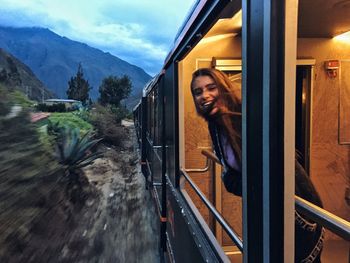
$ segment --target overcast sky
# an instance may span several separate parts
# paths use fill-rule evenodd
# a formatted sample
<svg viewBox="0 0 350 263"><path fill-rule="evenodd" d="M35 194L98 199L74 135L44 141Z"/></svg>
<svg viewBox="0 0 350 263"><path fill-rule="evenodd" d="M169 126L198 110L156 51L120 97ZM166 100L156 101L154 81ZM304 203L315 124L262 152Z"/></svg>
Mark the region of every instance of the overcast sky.
<svg viewBox="0 0 350 263"><path fill-rule="evenodd" d="M194 0L78 0L0 0L0 25L6 26L25 27L37 26L47 28L60 35L81 42L110 53L132 64L139 66L152 76L159 72L170 49L176 34L194 1Z"/></svg>

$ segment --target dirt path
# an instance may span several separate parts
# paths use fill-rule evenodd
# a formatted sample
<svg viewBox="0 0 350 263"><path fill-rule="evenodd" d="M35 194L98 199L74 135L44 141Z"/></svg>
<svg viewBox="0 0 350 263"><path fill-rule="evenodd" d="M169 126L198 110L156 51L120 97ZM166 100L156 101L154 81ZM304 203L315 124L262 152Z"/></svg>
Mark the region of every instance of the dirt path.
<svg viewBox="0 0 350 263"><path fill-rule="evenodd" d="M125 127L131 138L125 141L122 149L116 149L105 147L103 148L104 154L103 158L96 160L94 164L85 169L85 173L88 177L90 182L95 185L100 192L100 196L99 200L94 199L88 201L88 207L84 213L78 230L63 252L62 257L62 261L71 262L72 258L76 262L97 262L101 263L106 262L159 262L158 242L158 224L154 206L149 193L145 188L144 179L140 171L139 160L136 153L136 142L133 127Z"/></svg>

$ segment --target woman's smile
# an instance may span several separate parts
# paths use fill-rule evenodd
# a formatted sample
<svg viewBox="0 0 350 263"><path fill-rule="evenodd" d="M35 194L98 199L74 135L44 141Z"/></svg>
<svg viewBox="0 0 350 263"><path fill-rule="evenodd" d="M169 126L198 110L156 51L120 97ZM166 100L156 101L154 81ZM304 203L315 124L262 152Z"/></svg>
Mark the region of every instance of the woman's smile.
<svg viewBox="0 0 350 263"><path fill-rule="evenodd" d="M194 97L194 100L198 109L200 114L204 116L212 116L216 113L218 112L219 108L217 107L217 103L219 96L219 92L217 86L214 82L212 78L208 76L200 76L195 79L192 92Z"/></svg>

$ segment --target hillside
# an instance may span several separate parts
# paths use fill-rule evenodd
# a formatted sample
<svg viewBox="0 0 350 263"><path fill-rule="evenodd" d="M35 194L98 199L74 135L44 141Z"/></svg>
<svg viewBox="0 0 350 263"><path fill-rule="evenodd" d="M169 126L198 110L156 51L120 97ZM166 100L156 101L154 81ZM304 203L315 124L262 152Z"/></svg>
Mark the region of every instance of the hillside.
<svg viewBox="0 0 350 263"><path fill-rule="evenodd" d="M0 47L0 83L4 86L18 90L26 94L30 100L41 101L48 98L53 98L53 95L34 74L31 69L16 58L2 49Z"/></svg>
<svg viewBox="0 0 350 263"><path fill-rule="evenodd" d="M135 96L140 96L142 88L151 77L142 69L134 65L128 63L115 56L79 42L73 41L65 37L62 37L47 29L41 28L22 28L0 27L0 48L4 49L15 56L31 68L35 74L47 87L61 98L65 98L68 80L77 73L78 63L82 63L85 77L93 88L90 93L91 98L95 100L98 96L98 88L103 78L111 75L120 76L126 74L131 78L133 85L132 95L129 101L136 101Z"/></svg>

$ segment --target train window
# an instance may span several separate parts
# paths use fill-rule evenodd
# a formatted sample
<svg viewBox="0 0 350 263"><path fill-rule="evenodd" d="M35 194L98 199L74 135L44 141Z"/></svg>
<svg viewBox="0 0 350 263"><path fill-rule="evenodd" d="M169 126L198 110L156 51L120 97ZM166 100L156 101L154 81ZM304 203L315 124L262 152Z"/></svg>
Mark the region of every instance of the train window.
<svg viewBox="0 0 350 263"><path fill-rule="evenodd" d="M180 146L180 155L181 165L207 198L223 216L226 220L241 237L242 235L242 205L241 198L228 193L222 183L221 176L221 165L213 163L210 159L208 162L202 152L213 152L212 144L206 122L197 115L190 89L190 84L192 72L199 68L217 68L225 72L237 88L236 91L241 99L241 38L240 33L242 21L242 16L241 11L237 10L233 13L227 12L221 15L213 26L208 31L203 38L179 64L180 93L180 110L183 114L180 115L180 134L183 134ZM240 253L230 238L221 227L207 208L195 193L187 182L183 179L182 186L182 190L191 198L190 202L196 207L213 234L226 253L232 260L236 260L240 257Z"/></svg>

